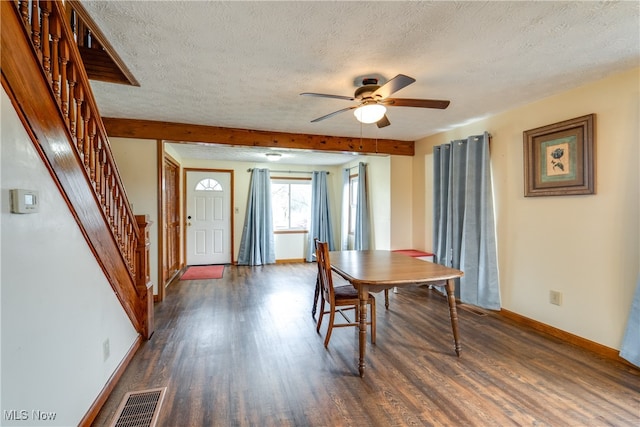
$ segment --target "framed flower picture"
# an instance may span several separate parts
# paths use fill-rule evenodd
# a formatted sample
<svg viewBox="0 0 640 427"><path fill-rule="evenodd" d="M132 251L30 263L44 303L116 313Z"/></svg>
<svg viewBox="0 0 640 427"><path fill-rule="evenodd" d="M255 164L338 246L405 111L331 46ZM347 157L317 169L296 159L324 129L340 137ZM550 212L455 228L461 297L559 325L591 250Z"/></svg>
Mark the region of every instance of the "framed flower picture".
<svg viewBox="0 0 640 427"><path fill-rule="evenodd" d="M524 197L540 196L573 195L595 194L595 113L526 131L523 132L524 152Z"/></svg>

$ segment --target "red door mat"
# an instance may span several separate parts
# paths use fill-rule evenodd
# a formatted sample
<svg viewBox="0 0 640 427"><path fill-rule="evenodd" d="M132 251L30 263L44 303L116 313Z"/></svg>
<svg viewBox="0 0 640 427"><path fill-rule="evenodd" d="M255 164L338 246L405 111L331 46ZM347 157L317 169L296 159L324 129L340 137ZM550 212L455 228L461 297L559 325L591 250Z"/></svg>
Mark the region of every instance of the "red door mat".
<svg viewBox="0 0 640 427"><path fill-rule="evenodd" d="M224 265L208 265L206 266L192 266L188 267L187 271L181 276L180 280L192 280L215 279L219 279L223 277Z"/></svg>

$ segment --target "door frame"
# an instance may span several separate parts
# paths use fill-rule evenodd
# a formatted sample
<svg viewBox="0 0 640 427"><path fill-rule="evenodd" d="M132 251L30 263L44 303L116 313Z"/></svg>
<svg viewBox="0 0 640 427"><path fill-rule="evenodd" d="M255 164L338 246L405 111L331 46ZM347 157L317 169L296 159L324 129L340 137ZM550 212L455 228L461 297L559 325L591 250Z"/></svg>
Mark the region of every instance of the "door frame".
<svg viewBox="0 0 640 427"><path fill-rule="evenodd" d="M225 173L229 174L230 182L230 189L229 218L230 224L229 245L231 265L235 265L236 263L234 256L234 199L234 170L232 169L204 168L183 168L182 209L182 216L181 214L182 223L183 249L183 265L186 265L187 243L186 217L187 205L187 172L202 172Z"/></svg>
<svg viewBox="0 0 640 427"><path fill-rule="evenodd" d="M163 196L159 209L161 213L161 229L158 231L162 234L160 247L162 248L160 261L162 260L160 272L162 272L161 279L163 284L163 288L169 285L179 273L183 266L181 259L182 217L181 213L180 192L182 187L181 180L180 165L178 161L165 152L163 164L161 185ZM165 213L169 204L173 204L176 210L178 234L177 241L173 242L175 244L174 251L174 255L177 261L177 270L167 274L167 267L166 263L168 254L168 248L170 244L168 236L170 228L170 220ZM167 187L166 182L167 176L167 164L170 164L176 168L175 175L176 180L175 191L175 199L170 201L167 195Z"/></svg>

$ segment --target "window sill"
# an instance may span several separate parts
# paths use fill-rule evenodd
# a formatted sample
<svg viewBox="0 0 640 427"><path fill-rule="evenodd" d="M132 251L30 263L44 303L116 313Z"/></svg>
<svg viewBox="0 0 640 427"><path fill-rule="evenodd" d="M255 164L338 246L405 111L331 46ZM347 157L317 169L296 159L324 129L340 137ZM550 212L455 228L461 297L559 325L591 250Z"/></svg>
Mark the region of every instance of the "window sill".
<svg viewBox="0 0 640 427"><path fill-rule="evenodd" d="M307 234L308 232L308 230L304 229L301 229L297 230L278 230L274 231L274 234Z"/></svg>

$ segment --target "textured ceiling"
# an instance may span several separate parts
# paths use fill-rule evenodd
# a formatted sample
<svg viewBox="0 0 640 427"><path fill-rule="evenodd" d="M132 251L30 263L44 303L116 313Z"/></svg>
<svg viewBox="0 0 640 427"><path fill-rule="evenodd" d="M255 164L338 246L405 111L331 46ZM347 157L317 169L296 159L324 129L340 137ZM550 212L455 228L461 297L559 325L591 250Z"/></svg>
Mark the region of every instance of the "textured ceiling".
<svg viewBox="0 0 640 427"><path fill-rule="evenodd" d="M310 2L94 1L82 2L141 85L137 87L91 82L103 117L132 118L251 129L338 136L414 140L570 89L640 65L639 2L441 2ZM358 123L349 111L314 124L310 120L352 105L350 101L299 96L302 91L351 96L362 76L377 75L389 79L400 73L414 77L416 82L393 95L400 98L450 99L452 104L445 110L397 107L387 110L391 125L383 129Z"/></svg>
<svg viewBox="0 0 640 427"><path fill-rule="evenodd" d="M221 144L175 143L169 143L170 147L174 149L183 158L224 161L259 163L270 162L276 162L282 164L328 166L341 165L358 159L353 154L335 153L323 151L299 150L278 148L274 149L260 147L234 146L232 150L228 145Z"/></svg>

